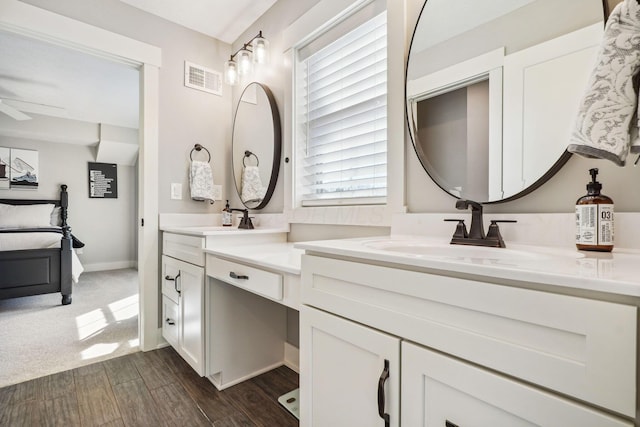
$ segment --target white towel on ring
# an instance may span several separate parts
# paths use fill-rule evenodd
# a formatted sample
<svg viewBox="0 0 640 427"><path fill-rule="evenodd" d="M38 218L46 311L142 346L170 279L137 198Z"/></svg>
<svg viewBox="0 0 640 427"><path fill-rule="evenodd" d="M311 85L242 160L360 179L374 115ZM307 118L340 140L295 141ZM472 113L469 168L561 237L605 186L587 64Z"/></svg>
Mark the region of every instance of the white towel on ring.
<svg viewBox="0 0 640 427"><path fill-rule="evenodd" d="M204 201L208 200L212 203L214 202L213 187L213 174L211 166L208 162L200 161L192 161L190 168L190 190L192 199L198 201Z"/></svg>
<svg viewBox="0 0 640 427"><path fill-rule="evenodd" d="M581 102L575 126L571 136L568 151L592 158L609 159L620 166L624 165L629 152L640 151L640 141L637 137L637 119L638 89L634 82L640 68L640 6L636 0L625 0L615 7L608 19L605 29L596 64L591 76L587 90Z"/></svg>
<svg viewBox="0 0 640 427"><path fill-rule="evenodd" d="M256 166L245 166L242 175L242 185L241 198L244 203L249 202L261 202L264 197L265 190L260 177L259 168Z"/></svg>

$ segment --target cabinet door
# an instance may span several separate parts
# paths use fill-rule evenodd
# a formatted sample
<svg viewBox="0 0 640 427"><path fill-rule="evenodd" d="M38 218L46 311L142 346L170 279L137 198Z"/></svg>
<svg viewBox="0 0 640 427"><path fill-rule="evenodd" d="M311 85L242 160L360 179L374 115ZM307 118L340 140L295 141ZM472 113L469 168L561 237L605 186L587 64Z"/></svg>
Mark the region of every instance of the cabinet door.
<svg viewBox="0 0 640 427"><path fill-rule="evenodd" d="M204 268L166 256L162 256L163 272L162 287L163 299L163 313L165 313L163 320L163 336L190 365L199 375L204 375L204 346ZM171 321L166 321L169 316Z"/></svg>
<svg viewBox="0 0 640 427"><path fill-rule="evenodd" d="M467 427L471 426L516 427L534 426L559 427L575 426L586 427L631 427L633 423L601 412L496 374L489 371L410 343L402 342L402 421L404 425L414 427Z"/></svg>
<svg viewBox="0 0 640 427"><path fill-rule="evenodd" d="M304 306L300 310L300 345L301 425L308 427L322 427L326 426L339 427L372 427L399 426L399 383L400 379L399 360L400 340L397 338L323 312ZM388 415L388 423L379 415L379 411Z"/></svg>
<svg viewBox="0 0 640 427"><path fill-rule="evenodd" d="M164 255L162 257L162 276L161 280L162 284L162 293L177 304L179 300L179 295L177 289L177 285L176 278L179 278L180 270L180 261Z"/></svg>
<svg viewBox="0 0 640 427"><path fill-rule="evenodd" d="M180 301L179 306L181 321L181 338L180 343L182 356L200 375L204 375L204 294L203 290L204 274L204 268L185 263L180 263L180 276L178 280L178 288L180 292Z"/></svg>

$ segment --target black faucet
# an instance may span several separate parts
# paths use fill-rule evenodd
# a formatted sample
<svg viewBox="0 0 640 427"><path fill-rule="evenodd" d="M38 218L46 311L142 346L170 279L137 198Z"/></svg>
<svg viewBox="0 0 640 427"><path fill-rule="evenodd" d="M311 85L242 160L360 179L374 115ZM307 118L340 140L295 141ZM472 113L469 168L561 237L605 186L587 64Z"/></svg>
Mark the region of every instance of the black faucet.
<svg viewBox="0 0 640 427"><path fill-rule="evenodd" d="M470 228L468 238L471 239L484 239L485 237L484 229L483 224L483 208L481 204L477 202L469 200L460 199L456 203L456 209L462 210L466 210L471 206L472 214L471 226Z"/></svg>
<svg viewBox="0 0 640 427"><path fill-rule="evenodd" d="M243 216L241 220L240 221L238 228L241 229L254 229L251 219L249 216L249 212L248 209L242 209L232 208L230 209L233 213L233 211L243 212Z"/></svg>
<svg viewBox="0 0 640 427"><path fill-rule="evenodd" d="M447 219L444 221L457 221L456 230L451 240L450 244L456 244L482 246L497 247L503 248L506 247L498 227L498 222L508 222L515 223L515 220L491 220L491 224L488 233L485 235L483 223L483 208L481 204L474 201L461 199L456 202L456 208L460 210L467 210L470 206L472 213L471 226L468 234L463 219Z"/></svg>

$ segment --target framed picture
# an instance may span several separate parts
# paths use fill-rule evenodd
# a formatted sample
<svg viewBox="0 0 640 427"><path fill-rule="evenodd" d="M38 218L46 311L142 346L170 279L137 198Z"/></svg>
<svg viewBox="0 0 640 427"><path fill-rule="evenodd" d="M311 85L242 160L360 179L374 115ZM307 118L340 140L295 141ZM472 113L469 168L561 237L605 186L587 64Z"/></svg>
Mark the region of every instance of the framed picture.
<svg viewBox="0 0 640 427"><path fill-rule="evenodd" d="M117 198L117 164L88 162L88 172L89 198Z"/></svg>
<svg viewBox="0 0 640 427"><path fill-rule="evenodd" d="M0 147L0 190L5 189L9 189L10 187L9 178L10 180L10 148L4 147Z"/></svg>
<svg viewBox="0 0 640 427"><path fill-rule="evenodd" d="M9 165L10 173L10 189L37 189L38 187L39 166L38 157L38 151L34 150L28 150L12 148L10 150L10 161Z"/></svg>

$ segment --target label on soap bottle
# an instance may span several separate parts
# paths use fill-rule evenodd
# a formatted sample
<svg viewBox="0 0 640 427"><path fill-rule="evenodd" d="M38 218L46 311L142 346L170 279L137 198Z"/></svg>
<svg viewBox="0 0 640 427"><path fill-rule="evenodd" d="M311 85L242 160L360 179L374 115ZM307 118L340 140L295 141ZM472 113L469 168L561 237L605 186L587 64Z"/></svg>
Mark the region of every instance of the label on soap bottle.
<svg viewBox="0 0 640 427"><path fill-rule="evenodd" d="M598 204L598 245L613 245L614 235L614 204Z"/></svg>
<svg viewBox="0 0 640 427"><path fill-rule="evenodd" d="M614 204L586 204L584 205L576 205L576 243L586 245L613 245L614 231L613 217L614 215Z"/></svg>

